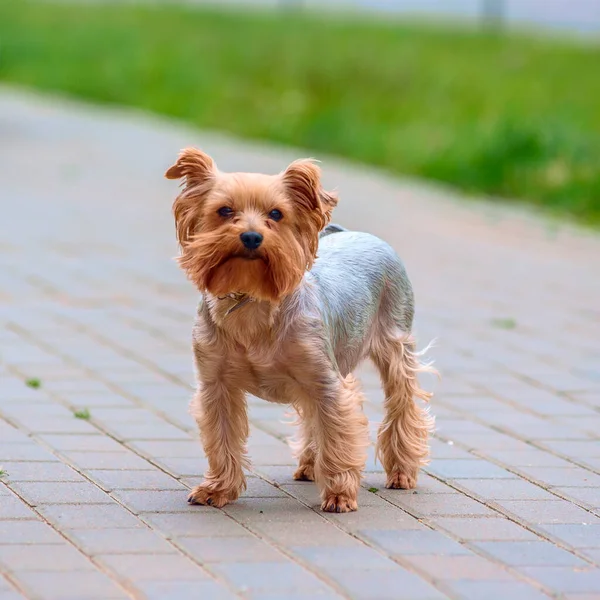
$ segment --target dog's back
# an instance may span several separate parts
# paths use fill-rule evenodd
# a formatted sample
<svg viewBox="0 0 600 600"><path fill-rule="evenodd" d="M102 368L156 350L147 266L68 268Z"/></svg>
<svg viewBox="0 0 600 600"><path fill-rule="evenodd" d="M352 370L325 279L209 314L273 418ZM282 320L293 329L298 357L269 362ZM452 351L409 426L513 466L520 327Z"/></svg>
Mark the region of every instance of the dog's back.
<svg viewBox="0 0 600 600"><path fill-rule="evenodd" d="M311 276L317 284L322 305L321 310L341 372L350 372L368 352L370 340L378 328L398 329L406 333L411 331L414 310L412 288L404 266L397 254L386 242L370 234L348 231L336 225L331 225L322 235L319 245L318 257L311 271Z"/></svg>

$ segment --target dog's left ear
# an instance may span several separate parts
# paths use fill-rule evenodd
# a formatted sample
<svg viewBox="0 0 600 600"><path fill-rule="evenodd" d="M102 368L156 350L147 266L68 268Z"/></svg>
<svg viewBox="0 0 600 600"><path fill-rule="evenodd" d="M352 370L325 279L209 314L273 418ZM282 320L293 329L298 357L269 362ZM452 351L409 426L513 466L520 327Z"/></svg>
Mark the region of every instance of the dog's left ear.
<svg viewBox="0 0 600 600"><path fill-rule="evenodd" d="M319 227L319 231L325 227L330 221L332 212L338 202L338 197L336 193L324 190L321 184L321 170L311 159L301 159L290 164L283 174L283 181L288 194L301 210L311 213L313 218L319 218L321 222Z"/></svg>

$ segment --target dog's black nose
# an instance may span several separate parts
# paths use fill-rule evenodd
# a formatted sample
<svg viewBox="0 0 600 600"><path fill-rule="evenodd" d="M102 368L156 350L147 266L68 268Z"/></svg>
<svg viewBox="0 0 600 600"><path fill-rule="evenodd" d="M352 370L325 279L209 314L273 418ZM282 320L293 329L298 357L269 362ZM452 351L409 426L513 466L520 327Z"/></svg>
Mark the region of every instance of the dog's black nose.
<svg viewBox="0 0 600 600"><path fill-rule="evenodd" d="M261 244L263 240L263 236L259 233L252 231L248 231L241 234L240 238L244 246L249 250L254 250L258 248Z"/></svg>

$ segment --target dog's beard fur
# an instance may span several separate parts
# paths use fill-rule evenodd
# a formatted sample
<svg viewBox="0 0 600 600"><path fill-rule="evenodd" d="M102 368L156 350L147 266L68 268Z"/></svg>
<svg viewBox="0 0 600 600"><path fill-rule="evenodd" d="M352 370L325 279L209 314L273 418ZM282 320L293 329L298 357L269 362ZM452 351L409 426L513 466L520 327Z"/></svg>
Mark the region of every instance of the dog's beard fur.
<svg viewBox="0 0 600 600"><path fill-rule="evenodd" d="M214 232L199 235L187 245L179 260L180 264L190 278L200 290L204 290L216 296L222 296L233 292L246 294L257 299L275 302L279 299L291 293L299 284L307 264L303 249L292 239L284 246L276 240L265 240L258 251L251 253L241 251L238 237Z"/></svg>
<svg viewBox="0 0 600 600"><path fill-rule="evenodd" d="M184 188L175 201L173 206L178 237L181 247L180 265L200 291L219 296L235 293L246 294L256 299L276 303L289 294L300 284L305 271L311 267L316 256L319 234L329 221L331 212L337 203L337 195L324 191L320 183L320 170L310 161L295 161L279 176L219 173L210 157L196 149L185 149L176 164L167 171L167 178L185 178ZM251 252L244 248L239 235L248 229L262 234L263 241L258 249ZM229 205L235 210L236 218L224 218L218 215L219 208ZM275 207L285 215L280 223L269 220L268 214Z"/></svg>

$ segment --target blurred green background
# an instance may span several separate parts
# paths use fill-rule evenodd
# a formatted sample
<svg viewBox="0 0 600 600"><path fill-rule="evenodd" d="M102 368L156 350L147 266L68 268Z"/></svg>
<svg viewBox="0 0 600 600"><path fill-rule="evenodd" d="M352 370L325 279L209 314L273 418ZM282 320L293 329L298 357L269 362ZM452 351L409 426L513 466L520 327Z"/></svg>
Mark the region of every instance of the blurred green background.
<svg viewBox="0 0 600 600"><path fill-rule="evenodd" d="M201 127L302 147L313 155L333 154L384 167L394 172L449 183L469 193L524 200L588 223L600 224L600 46L591 40L579 41L447 25L424 25L392 18L378 19L337 14L320 15L282 10L247 11L176 5L56 4L39 1L11 0L0 3L0 80L104 102L134 106L181 118Z"/></svg>

